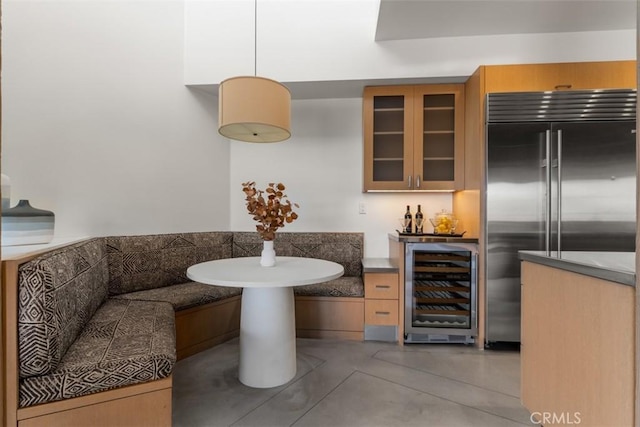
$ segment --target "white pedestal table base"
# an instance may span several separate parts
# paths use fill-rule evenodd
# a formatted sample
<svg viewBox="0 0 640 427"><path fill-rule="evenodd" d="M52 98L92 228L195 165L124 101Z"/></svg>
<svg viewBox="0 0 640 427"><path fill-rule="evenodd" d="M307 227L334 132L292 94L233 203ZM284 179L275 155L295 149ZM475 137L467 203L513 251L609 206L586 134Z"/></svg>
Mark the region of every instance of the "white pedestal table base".
<svg viewBox="0 0 640 427"><path fill-rule="evenodd" d="M289 382L296 375L295 309L293 291L292 287L276 287L250 288L243 289L242 300L240 334L239 380L248 387L263 388L275 387Z"/></svg>

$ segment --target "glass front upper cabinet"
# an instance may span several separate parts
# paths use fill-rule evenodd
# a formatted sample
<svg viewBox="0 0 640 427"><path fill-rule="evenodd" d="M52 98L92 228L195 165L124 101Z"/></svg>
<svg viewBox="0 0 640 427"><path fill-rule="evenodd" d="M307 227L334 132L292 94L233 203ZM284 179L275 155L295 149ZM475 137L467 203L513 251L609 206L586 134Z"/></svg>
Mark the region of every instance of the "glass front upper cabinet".
<svg viewBox="0 0 640 427"><path fill-rule="evenodd" d="M463 156L463 85L421 85L417 86L401 86L367 87L364 92L364 191L417 191L454 190L462 188Z"/></svg>

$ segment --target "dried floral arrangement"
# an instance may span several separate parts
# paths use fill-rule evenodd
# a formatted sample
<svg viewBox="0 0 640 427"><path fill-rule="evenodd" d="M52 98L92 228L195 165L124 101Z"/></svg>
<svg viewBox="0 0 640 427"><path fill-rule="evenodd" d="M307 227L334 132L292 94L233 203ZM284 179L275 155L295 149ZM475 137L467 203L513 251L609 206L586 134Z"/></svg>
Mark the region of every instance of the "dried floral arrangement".
<svg viewBox="0 0 640 427"><path fill-rule="evenodd" d="M270 241L275 239L275 233L279 227L284 227L286 223L290 223L299 217L293 210L293 206L298 207L298 205L289 201L284 193L285 187L282 183L269 183L265 190L257 190L255 187L255 182L247 182L242 184L246 199L248 213L259 223L256 227L257 231L264 240Z"/></svg>

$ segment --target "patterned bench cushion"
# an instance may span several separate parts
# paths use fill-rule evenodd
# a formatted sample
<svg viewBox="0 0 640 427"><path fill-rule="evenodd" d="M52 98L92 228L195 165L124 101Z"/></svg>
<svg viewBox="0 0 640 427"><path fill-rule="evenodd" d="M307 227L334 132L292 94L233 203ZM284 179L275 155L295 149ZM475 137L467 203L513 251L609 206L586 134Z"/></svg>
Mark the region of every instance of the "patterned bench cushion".
<svg viewBox="0 0 640 427"><path fill-rule="evenodd" d="M19 269L18 299L19 374L21 378L30 376L47 374L57 368L62 358L98 308L107 298L108 271L106 250L103 239L93 239L54 250L22 265Z"/></svg>
<svg viewBox="0 0 640 427"><path fill-rule="evenodd" d="M343 277L327 282L303 286L294 287L294 295L299 296L314 296L337 297L364 297L364 287L363 280L359 277Z"/></svg>
<svg viewBox="0 0 640 427"><path fill-rule="evenodd" d="M47 375L23 378L20 383L20 407L76 397L128 385L164 378L170 375L176 360L174 312L170 304L166 303L113 299L109 299L101 306L69 349L56 369Z"/></svg>
<svg viewBox="0 0 640 427"><path fill-rule="evenodd" d="M274 248L277 256L307 257L327 260L339 263L344 267L346 277L362 277L362 265L364 237L363 233L352 233L304 232L300 233L290 232L277 232L274 242ZM260 256L263 246L263 242L257 232L233 232L233 257Z"/></svg>
<svg viewBox="0 0 640 427"><path fill-rule="evenodd" d="M113 298L119 298L135 300L158 301L162 301L170 303L176 311L182 310L239 295L243 292L241 288L213 286L195 282L189 282L181 284L118 295Z"/></svg>
<svg viewBox="0 0 640 427"><path fill-rule="evenodd" d="M233 232L202 232L200 233L184 233L153 235L107 237L106 241L109 263L109 295L116 295L184 283L190 281L186 276L186 269L193 264L215 259L228 258L232 257L232 248Z"/></svg>

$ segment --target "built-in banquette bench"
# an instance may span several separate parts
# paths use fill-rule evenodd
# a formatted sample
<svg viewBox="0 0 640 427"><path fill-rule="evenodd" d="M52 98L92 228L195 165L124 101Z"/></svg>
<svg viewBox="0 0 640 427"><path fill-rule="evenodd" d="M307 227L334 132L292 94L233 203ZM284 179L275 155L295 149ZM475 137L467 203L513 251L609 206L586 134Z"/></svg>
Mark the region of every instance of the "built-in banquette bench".
<svg viewBox="0 0 640 427"><path fill-rule="evenodd" d="M3 368L2 372L4 425L36 426L105 425L171 425L171 374L175 361L237 336L239 332L241 289L197 284L186 279L186 269L195 263L228 257L259 256L263 244L256 232L205 232L157 235L105 237L90 239L34 256L3 262ZM295 288L298 336L363 339L364 308L362 274L363 237L361 233L284 233L277 233L275 244L277 255L314 257L342 263L346 271L343 277L327 283Z"/></svg>

